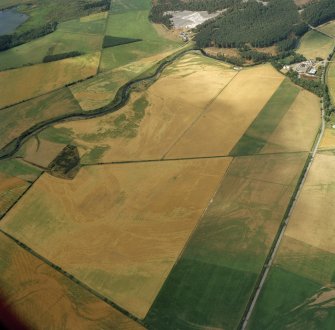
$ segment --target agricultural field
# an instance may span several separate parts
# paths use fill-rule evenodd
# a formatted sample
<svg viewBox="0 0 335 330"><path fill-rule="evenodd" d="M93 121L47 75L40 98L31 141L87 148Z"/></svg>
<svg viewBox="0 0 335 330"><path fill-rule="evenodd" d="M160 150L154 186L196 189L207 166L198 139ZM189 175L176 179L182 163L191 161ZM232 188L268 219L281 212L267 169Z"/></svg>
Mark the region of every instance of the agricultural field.
<svg viewBox="0 0 335 330"><path fill-rule="evenodd" d="M173 269L149 312L145 322L152 329L190 329L194 328L231 329L236 329L240 320L278 228L281 222L301 171L305 163L307 156L306 152L298 154L285 154L239 157L233 160L225 176L217 193L197 227L182 255Z"/></svg>
<svg viewBox="0 0 335 330"><path fill-rule="evenodd" d="M102 329L139 330L144 328L99 299L77 284L68 279L45 263L25 250L0 232L0 270L1 274L0 281L2 298L8 298L8 305L14 310L18 318L31 328L38 329L43 325L43 328L54 329Z"/></svg>
<svg viewBox="0 0 335 330"><path fill-rule="evenodd" d="M318 57L326 59L331 52L334 47L334 41L332 38L328 37L321 33L313 30L308 32L301 38L299 48L298 46L297 53L304 55L308 59L315 59Z"/></svg>
<svg viewBox="0 0 335 330"><path fill-rule="evenodd" d="M1 128L0 133L0 148L2 148L25 131L36 124L55 117L66 114L83 112L67 87L62 89L36 98L29 101L18 104L1 110L0 115ZM17 120L19 117L20 119L18 124Z"/></svg>
<svg viewBox="0 0 335 330"><path fill-rule="evenodd" d="M230 64L203 56L200 51L189 51L176 59L155 77L137 82L129 90L122 90L122 108L111 107L120 88L130 81L152 75L163 61L167 64L177 52L191 48L193 42L183 43L176 33L148 21L151 0L112 0L111 10L106 12L106 2L90 0L91 8L78 0L65 7L65 0L32 0L29 6L18 0L22 4L17 8L32 17L17 30L22 32L56 19L60 22L56 31L33 41L0 53L0 158L0 205L0 287L9 307L30 327L36 329L181 329L236 329L240 324L279 229L293 200L321 124L319 98L294 84L268 63L239 69ZM307 320L315 327L333 324L335 241L330 217L334 204L335 136L329 126L322 142L323 149L317 156L292 218L264 291L255 310L249 329L274 329L308 327ZM303 37L299 50L307 57L327 56L334 44L330 38L313 31ZM67 114L81 114L81 120L58 121L44 129L33 130L34 125ZM76 57L41 63L46 55L51 56L73 51L82 52ZM12 156L6 154L19 136L30 128L31 132ZM328 80L332 92L333 67L331 63Z"/></svg>
<svg viewBox="0 0 335 330"><path fill-rule="evenodd" d="M104 71L117 68L138 60L157 54L174 50L182 46L180 40L176 39L175 41L170 38L163 37L147 19L151 4L151 0L139 0L135 10L131 5L135 2L131 2L129 8L122 6L113 5L108 20L106 32L106 36L120 37L125 38L135 38L142 39L142 41L104 49L102 53L102 58L100 67L100 71Z"/></svg>
<svg viewBox="0 0 335 330"><path fill-rule="evenodd" d="M70 139L84 151L89 157L84 156L83 163L120 161L131 160L162 159L175 142L217 96L222 90L235 77L236 72L226 65L203 57L197 54L189 54L180 59L165 71L160 79L144 92L134 93L128 105L118 112L86 121L63 123L54 128L70 133ZM92 153L102 157L92 157ZM180 158L188 157L187 153ZM46 130L45 134L52 137Z"/></svg>
<svg viewBox="0 0 335 330"><path fill-rule="evenodd" d="M326 80L327 80L327 85L329 89L329 93L331 98L334 103L335 99L335 64L334 59L335 61L335 57L334 55L330 63L329 63Z"/></svg>
<svg viewBox="0 0 335 330"><path fill-rule="evenodd" d="M45 56L50 55L65 53L73 51L77 51L85 53L92 53L101 50L107 16L107 12L96 14L94 14L65 22L59 24L56 31L52 33L28 43L0 52L0 70L10 69L33 64L42 63Z"/></svg>
<svg viewBox="0 0 335 330"><path fill-rule="evenodd" d="M100 56L100 52L95 53L48 63L39 64L31 66L0 72L0 84L2 87L0 93L0 109L47 93L71 83L94 76L97 72Z"/></svg>
<svg viewBox="0 0 335 330"><path fill-rule="evenodd" d="M12 159L14 160L1 161L0 164L0 220L6 213L25 192L37 178L40 175L41 171L30 165L18 160Z"/></svg>
<svg viewBox="0 0 335 330"><path fill-rule="evenodd" d="M330 36L335 37L335 21L330 21L332 22L329 22L323 25L318 27L319 30Z"/></svg>
<svg viewBox="0 0 335 330"><path fill-rule="evenodd" d="M255 309L249 329L281 329L285 328L324 329L333 329L335 314L334 303L335 296L334 292L335 282L334 276L335 270L335 245L334 234L335 228L332 214L334 213L335 161L335 156L333 152L322 152L317 155L314 161L281 244L275 261Z"/></svg>
<svg viewBox="0 0 335 330"><path fill-rule="evenodd" d="M66 182L44 174L34 185L34 189L28 192L1 223L1 228L26 244L100 293L106 296L142 319L146 314L197 222L216 190L230 162L230 158L226 159L195 160L132 164L97 166L83 168L74 180Z"/></svg>

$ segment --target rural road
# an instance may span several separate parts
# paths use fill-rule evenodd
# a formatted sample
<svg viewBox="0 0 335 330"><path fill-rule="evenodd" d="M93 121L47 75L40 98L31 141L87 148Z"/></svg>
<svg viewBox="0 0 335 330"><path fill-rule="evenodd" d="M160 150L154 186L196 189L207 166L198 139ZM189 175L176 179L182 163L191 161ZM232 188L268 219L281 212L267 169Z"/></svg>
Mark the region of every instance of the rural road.
<svg viewBox="0 0 335 330"><path fill-rule="evenodd" d="M301 192L318 149L321 141L324 134L325 126L324 109L322 103L321 114L321 129L312 150L310 152L310 159L305 171L301 180L298 188L293 196L293 200L287 216L282 225L279 235L278 235L273 248L270 252L270 254L267 259L269 261L264 265L263 270L259 284L253 296L251 303L247 308L244 319L242 319L243 325L242 323L241 329L243 330L247 329L250 318L263 288L271 267L275 258L281 242L285 232L290 220L291 216ZM325 83L325 77L327 70L325 69L323 74L322 79Z"/></svg>

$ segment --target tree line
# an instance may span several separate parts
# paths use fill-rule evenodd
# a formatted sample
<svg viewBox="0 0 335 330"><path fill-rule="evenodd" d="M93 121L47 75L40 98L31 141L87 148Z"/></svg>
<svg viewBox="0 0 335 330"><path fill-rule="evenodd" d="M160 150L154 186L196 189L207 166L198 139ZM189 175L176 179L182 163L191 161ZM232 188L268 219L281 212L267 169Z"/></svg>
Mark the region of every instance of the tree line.
<svg viewBox="0 0 335 330"><path fill-rule="evenodd" d="M215 19L205 22L198 27L195 41L200 48L211 46L234 48L240 47L248 43L255 47L267 47L284 40L295 38L294 36L300 35L307 31L308 27L301 20L296 6L292 0L270 0L267 5L251 0L247 2L243 2L236 6L231 7L221 16ZM287 40L287 44L292 43Z"/></svg>
<svg viewBox="0 0 335 330"><path fill-rule="evenodd" d="M34 28L20 34L15 33L10 35L4 35L0 36L0 51L6 50L14 47L28 42L40 37L44 36L53 32L57 29L58 22L51 22L36 28Z"/></svg>
<svg viewBox="0 0 335 330"><path fill-rule="evenodd" d="M309 24L315 26L325 23L331 20L335 19L335 1L333 0L314 0L309 4L304 7L302 13L302 18Z"/></svg>

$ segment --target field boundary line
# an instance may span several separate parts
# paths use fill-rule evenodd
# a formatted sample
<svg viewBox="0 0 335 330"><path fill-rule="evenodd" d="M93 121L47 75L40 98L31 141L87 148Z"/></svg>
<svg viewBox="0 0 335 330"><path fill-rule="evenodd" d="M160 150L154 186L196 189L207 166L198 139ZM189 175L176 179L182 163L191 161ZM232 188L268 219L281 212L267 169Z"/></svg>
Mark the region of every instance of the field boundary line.
<svg viewBox="0 0 335 330"><path fill-rule="evenodd" d="M0 232L13 241L19 246L35 257L37 258L67 278L92 294L97 298L103 301L127 317L138 323L143 326L143 322L137 317L108 298L104 296L97 291L93 289L83 282L81 281L71 274L41 255L24 243L17 239L13 236L0 228Z"/></svg>
<svg viewBox="0 0 335 330"><path fill-rule="evenodd" d="M267 153L262 154L240 155L236 156L226 155L201 156L186 157L172 158L158 158L154 159L132 160L126 160L103 162L89 163L81 164L80 167L91 167L95 166L114 165L123 164L142 163L161 162L176 161L180 161L208 159L232 158L252 157L256 157L276 155L299 154L308 153L308 151L292 151L290 152Z"/></svg>
<svg viewBox="0 0 335 330"><path fill-rule="evenodd" d="M5 217L24 196L33 186L40 178L44 173L44 171L41 171L41 172L33 182L30 182L30 184L27 188L19 197L10 207L4 214L0 216L0 223Z"/></svg>
<svg viewBox="0 0 335 330"><path fill-rule="evenodd" d="M104 47L103 49L104 41L106 36L108 24L112 9L113 2L114 1L110 0L110 7L107 13L106 22L104 29L104 31L102 37L102 41L100 49L100 54L99 63L97 69L97 75L103 71L100 70L103 53Z"/></svg>
<svg viewBox="0 0 335 330"><path fill-rule="evenodd" d="M248 323L264 286L270 270L272 267L283 237L292 215L308 175L324 133L325 127L324 110L322 105L321 112L321 126L314 142L312 149L309 153L294 190L281 223L266 259L255 286L252 294L249 300L241 320L238 329L245 330L248 328Z"/></svg>
<svg viewBox="0 0 335 330"><path fill-rule="evenodd" d="M239 70L226 85L206 104L202 111L198 114L187 128L182 132L180 136L176 138L176 139L167 150L162 157L163 160L167 155L173 148L198 121L203 115L203 114L207 112L209 108L215 101L219 96L231 83L238 75L240 72Z"/></svg>
<svg viewBox="0 0 335 330"><path fill-rule="evenodd" d="M156 301L158 300L160 293L162 290L164 286L170 275L176 267L182 258L182 257L190 242L198 228L208 210L219 191L222 185L224 180L228 173L230 168L233 163L235 159L233 157L229 157L232 158L229 164L218 183L217 188L213 193L206 207L205 207L198 220L185 243L174 263L170 271L167 275L166 278L161 287L150 307L148 312L146 316L149 314ZM148 324L144 324L145 327Z"/></svg>

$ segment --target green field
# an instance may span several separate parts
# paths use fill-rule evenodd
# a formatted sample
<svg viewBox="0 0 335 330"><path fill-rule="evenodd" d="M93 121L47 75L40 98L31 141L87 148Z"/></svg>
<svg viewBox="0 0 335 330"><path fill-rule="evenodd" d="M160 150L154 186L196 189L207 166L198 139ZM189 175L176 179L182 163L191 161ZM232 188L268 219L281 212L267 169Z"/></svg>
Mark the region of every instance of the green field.
<svg viewBox="0 0 335 330"><path fill-rule="evenodd" d="M0 52L0 70L19 67L25 65L41 63L46 55L51 55L75 51L87 53L98 51L102 48L102 44L106 20L106 14L103 13L99 14L95 14L84 18L71 20L60 24L55 32L30 42L5 51Z"/></svg>
<svg viewBox="0 0 335 330"><path fill-rule="evenodd" d="M334 329L335 313L335 241L333 233L335 229L333 218L335 190L335 158L333 152L324 152L316 155L296 205L293 211L287 228L270 272L254 310L250 324L249 329L304 329L308 330L317 329Z"/></svg>
<svg viewBox="0 0 335 330"><path fill-rule="evenodd" d="M254 121L232 150L230 154L235 156L240 155L247 155L259 153L267 143L267 140L274 131L287 112L299 93L300 89L292 83L289 79L285 79Z"/></svg>
<svg viewBox="0 0 335 330"><path fill-rule="evenodd" d="M299 47L296 51L304 56L308 59L315 59L316 57L320 57L326 59L331 52L334 46L334 40L328 37L321 33L314 31L309 31L301 38Z"/></svg>
<svg viewBox="0 0 335 330"><path fill-rule="evenodd" d="M1 128L0 133L0 148L2 148L13 139L17 137L26 130L38 123L67 113L80 113L81 109L69 90L68 88L64 88L64 89L57 91L11 107L1 110L0 115ZM20 118L19 123L18 118Z"/></svg>
<svg viewBox="0 0 335 330"><path fill-rule="evenodd" d="M206 327L213 328L235 329L239 323L258 276L283 217L301 171L305 163L307 153L241 157L234 159L215 197L205 213L179 261L170 274L145 320L150 329L190 329Z"/></svg>
<svg viewBox="0 0 335 330"><path fill-rule="evenodd" d="M132 2L127 6L121 6L121 2L117 2L118 6L114 7L114 2L112 3L111 12L109 16L106 33L107 36L138 39L142 39L143 41L130 44L127 44L105 49L103 50L100 70L106 70L113 69L155 54L174 49L181 46L180 42L162 38L148 19L149 10L151 5L150 0L141 0L137 5L131 6Z"/></svg>

